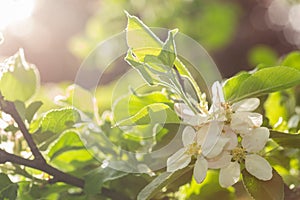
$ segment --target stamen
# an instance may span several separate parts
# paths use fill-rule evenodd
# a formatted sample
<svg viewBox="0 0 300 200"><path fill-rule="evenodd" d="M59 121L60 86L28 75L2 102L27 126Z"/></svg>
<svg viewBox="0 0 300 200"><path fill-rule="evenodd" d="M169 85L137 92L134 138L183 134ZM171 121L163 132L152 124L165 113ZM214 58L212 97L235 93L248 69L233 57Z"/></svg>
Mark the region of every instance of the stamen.
<svg viewBox="0 0 300 200"><path fill-rule="evenodd" d="M201 154L202 151L200 146L195 142L191 144L190 144L187 149L186 151L186 155L187 154L191 156L195 155L196 156L200 154Z"/></svg>
<svg viewBox="0 0 300 200"><path fill-rule="evenodd" d="M238 147L234 149L231 151L232 157L233 155L232 159L233 161L237 161L240 162L245 159L246 155L246 151L242 148L240 147Z"/></svg>

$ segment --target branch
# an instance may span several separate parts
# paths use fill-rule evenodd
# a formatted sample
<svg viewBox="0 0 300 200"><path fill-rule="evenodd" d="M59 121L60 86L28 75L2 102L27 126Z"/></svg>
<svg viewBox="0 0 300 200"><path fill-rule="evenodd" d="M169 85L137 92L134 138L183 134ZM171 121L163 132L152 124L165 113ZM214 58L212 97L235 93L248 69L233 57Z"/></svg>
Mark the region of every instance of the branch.
<svg viewBox="0 0 300 200"><path fill-rule="evenodd" d="M17 124L25 139L31 151L34 156L34 160L29 160L16 155L12 154L0 149L0 163L10 162L15 164L22 165L36 169L40 170L47 173L52 176L53 176L53 180L50 180L49 183L63 182L68 184L82 188L84 187L84 180L80 179L69 174L63 172L49 165L39 150L27 128L17 110L13 102L5 100L0 91L0 109L6 113L11 115Z"/></svg>
<svg viewBox="0 0 300 200"><path fill-rule="evenodd" d="M17 110L13 102L5 100L0 91L0 109L6 113L10 114L17 124L25 139L31 151L34 156L33 160L26 159L22 157L12 154L0 149L0 164L3 164L7 162L10 162L14 164L21 165L42 171L54 177L47 182L53 184L57 182L63 182L77 187L84 188L84 180L71 175L49 165L39 150L27 128ZM112 199L117 199L130 200L129 198L117 192L103 187L101 190L101 194Z"/></svg>
<svg viewBox="0 0 300 200"><path fill-rule="evenodd" d="M63 172L51 166L46 163L42 164L37 160L29 160L13 154L7 152L1 149L0 150L0 164L3 164L7 162L10 162L14 164L21 165L39 170L45 172L50 175L54 177L48 181L48 183L53 184L57 182L62 182L75 186L82 188L84 188L84 180ZM130 200L129 198L115 191L102 187L101 192L101 194L112 199L117 199Z"/></svg>
<svg viewBox="0 0 300 200"><path fill-rule="evenodd" d="M25 125L15 106L13 102L4 100L4 98L0 91L0 109L4 111L5 113L10 114L17 124L25 139L31 151L34 156L34 158L38 160L42 163L46 163L46 161L39 150L38 149L31 135Z"/></svg>

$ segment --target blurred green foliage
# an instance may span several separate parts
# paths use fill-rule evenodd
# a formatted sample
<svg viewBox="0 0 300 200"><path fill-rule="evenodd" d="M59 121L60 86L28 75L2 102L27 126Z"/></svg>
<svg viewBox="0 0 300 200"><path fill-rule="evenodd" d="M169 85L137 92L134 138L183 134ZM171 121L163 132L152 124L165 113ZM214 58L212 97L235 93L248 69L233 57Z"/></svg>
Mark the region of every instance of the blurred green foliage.
<svg viewBox="0 0 300 200"><path fill-rule="evenodd" d="M171 29L176 28L181 32L191 37L204 46L205 49L211 52L219 49L225 46L232 41L240 15L240 9L238 5L233 2L217 0L212 1L198 0L170 0L162 1L158 0L150 1L142 0L138 1L118 0L103 0L99 2L99 8L86 24L85 34L73 38L70 43L70 50L76 55L81 58L85 58L98 43L110 37L114 34L121 32L125 27L126 22L124 10L138 17L147 24L151 24L152 27L162 27Z"/></svg>

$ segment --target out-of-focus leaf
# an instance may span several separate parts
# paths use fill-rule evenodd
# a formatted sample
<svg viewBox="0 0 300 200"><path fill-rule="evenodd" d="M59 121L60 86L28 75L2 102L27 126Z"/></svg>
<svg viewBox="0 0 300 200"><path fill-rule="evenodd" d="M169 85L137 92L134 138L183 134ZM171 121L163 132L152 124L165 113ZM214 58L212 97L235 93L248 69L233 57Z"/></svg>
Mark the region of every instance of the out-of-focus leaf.
<svg viewBox="0 0 300 200"><path fill-rule="evenodd" d="M224 88L225 96L228 101L237 101L246 98L253 97L269 93L286 89L300 84L300 71L292 67L278 66L276 67L265 68L255 72L249 76L241 78L237 79L233 77L235 84L231 85L225 84ZM226 93L231 90L233 92Z"/></svg>
<svg viewBox="0 0 300 200"><path fill-rule="evenodd" d="M262 64L265 66L263 67L275 65L278 59L278 55L277 54L273 49L268 46L264 45L258 45L260 46L255 46L249 53L248 58L250 65L255 66L259 65L260 67L258 68L262 68L262 67L261 63Z"/></svg>
<svg viewBox="0 0 300 200"><path fill-rule="evenodd" d="M60 109L55 109L48 112L43 118L40 124L41 132L44 132L49 131L53 133L60 133L69 128L73 126L75 123L80 121L80 115L77 110L76 110L72 108L64 108Z"/></svg>
<svg viewBox="0 0 300 200"><path fill-rule="evenodd" d="M128 174L127 173L120 171L118 171L108 167L104 168L100 167L90 172L85 178L85 182L84 191L88 194L96 194L101 192L101 187L102 189L103 184L109 181L115 180L124 176Z"/></svg>
<svg viewBox="0 0 300 200"><path fill-rule="evenodd" d="M41 101L37 101L33 102L26 108L25 115L26 120L30 123L33 118L35 114L43 104Z"/></svg>
<svg viewBox="0 0 300 200"><path fill-rule="evenodd" d="M168 172L164 172L159 175L138 194L137 199L138 200L146 200L150 199L156 195L157 193L161 192L161 189L165 187L192 170L192 168L191 167L187 167L185 168L172 173Z"/></svg>
<svg viewBox="0 0 300 200"><path fill-rule="evenodd" d="M95 100L95 99L91 92L83 88L78 85L72 85L67 88L67 95L65 99L62 99L63 102L67 102L70 105L88 114L89 114L93 115L95 111L95 107L94 104L96 103Z"/></svg>
<svg viewBox="0 0 300 200"><path fill-rule="evenodd" d="M283 200L284 198L284 184L282 179L280 175L273 168L273 175L272 179L268 181L264 181L260 180L248 173L246 169L245 168L242 172L243 180L244 185L249 194L255 199L258 200L262 199L267 200Z"/></svg>
<svg viewBox="0 0 300 200"><path fill-rule="evenodd" d="M17 196L18 186L17 184L12 182L6 174L0 173L0 199L7 200L15 200Z"/></svg>
<svg viewBox="0 0 300 200"><path fill-rule="evenodd" d="M292 134L284 133L276 131L270 131L270 138L271 138L277 143L281 146L287 148L300 148L300 134Z"/></svg>
<svg viewBox="0 0 300 200"><path fill-rule="evenodd" d="M294 52L293 52L289 54L288 54L282 62L281 65L295 68L299 70L300 70L300 52L298 51Z"/></svg>
<svg viewBox="0 0 300 200"><path fill-rule="evenodd" d="M7 100L14 101L18 100L21 101L25 101L32 97L35 93L38 87L39 83L39 74L35 66L26 62L24 52L21 48L18 53L4 61L4 62L0 64L0 90L2 94Z"/></svg>
<svg viewBox="0 0 300 200"><path fill-rule="evenodd" d="M214 200L219 198L222 197L222 200L233 200L235 195L234 196L234 192L235 191L230 188L222 188L219 183L219 177L218 179L219 174L217 171L213 171L211 170L207 172L207 175L204 181L200 184L199 184L193 179L190 184L189 184L182 186L178 192L179 197L182 193L184 197L183 199L186 200L196 200L201 199L210 200Z"/></svg>
<svg viewBox="0 0 300 200"><path fill-rule="evenodd" d="M294 95L292 91L284 90L286 91L277 92L269 94L269 95L267 99L264 104L265 114L265 115L269 120L269 122L272 127L277 123L280 118L283 120L287 121L291 114L292 113L294 112L295 108L295 100Z"/></svg>

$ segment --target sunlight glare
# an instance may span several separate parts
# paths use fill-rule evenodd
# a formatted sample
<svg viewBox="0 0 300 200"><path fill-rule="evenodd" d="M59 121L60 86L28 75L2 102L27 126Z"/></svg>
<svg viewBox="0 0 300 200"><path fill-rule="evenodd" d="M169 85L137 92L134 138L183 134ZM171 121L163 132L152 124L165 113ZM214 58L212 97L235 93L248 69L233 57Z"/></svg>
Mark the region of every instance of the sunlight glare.
<svg viewBox="0 0 300 200"><path fill-rule="evenodd" d="M0 30L4 29L8 26L16 22L24 20L29 17L30 17L33 11L35 3L35 0L0 0Z"/></svg>

